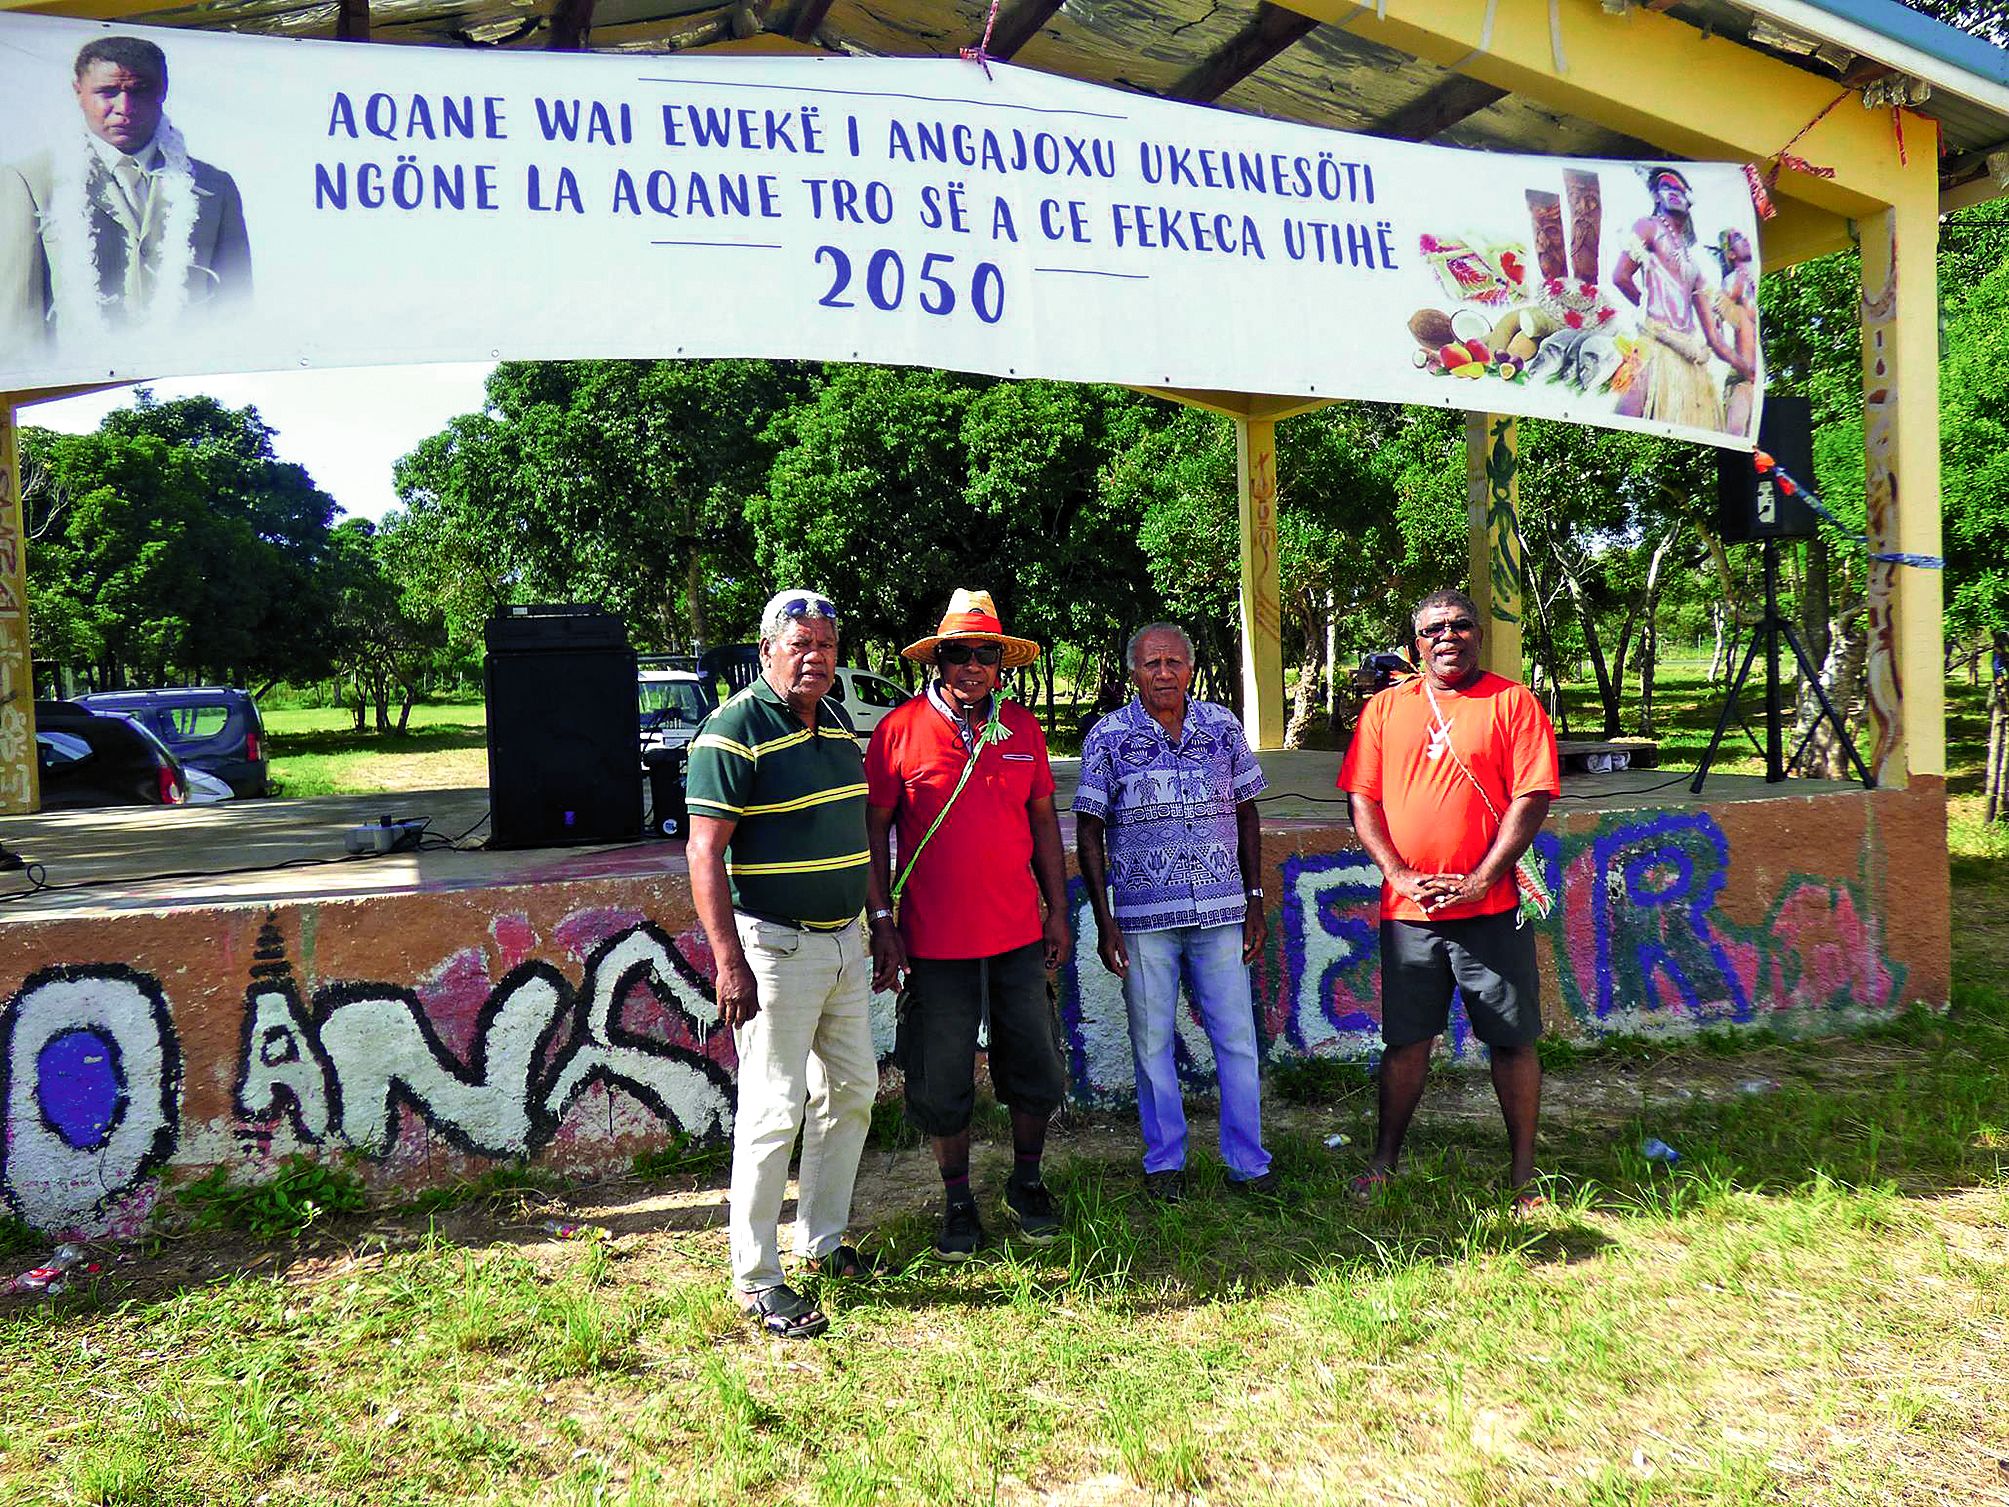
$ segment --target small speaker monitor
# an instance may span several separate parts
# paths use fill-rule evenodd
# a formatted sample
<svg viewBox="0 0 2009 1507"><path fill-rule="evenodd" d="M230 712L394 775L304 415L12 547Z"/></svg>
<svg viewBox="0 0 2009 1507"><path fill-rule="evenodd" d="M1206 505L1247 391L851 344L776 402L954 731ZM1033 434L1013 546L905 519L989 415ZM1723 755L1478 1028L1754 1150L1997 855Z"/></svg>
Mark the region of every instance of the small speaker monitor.
<svg viewBox="0 0 2009 1507"><path fill-rule="evenodd" d="M1719 450L1718 531L1726 543L1808 538L1815 534L1817 519L1812 509L1800 496L1787 496L1770 475L1759 475L1751 454ZM1766 394L1757 448L1766 452L1803 487L1817 487L1813 465L1811 402L1805 397L1787 394Z"/></svg>

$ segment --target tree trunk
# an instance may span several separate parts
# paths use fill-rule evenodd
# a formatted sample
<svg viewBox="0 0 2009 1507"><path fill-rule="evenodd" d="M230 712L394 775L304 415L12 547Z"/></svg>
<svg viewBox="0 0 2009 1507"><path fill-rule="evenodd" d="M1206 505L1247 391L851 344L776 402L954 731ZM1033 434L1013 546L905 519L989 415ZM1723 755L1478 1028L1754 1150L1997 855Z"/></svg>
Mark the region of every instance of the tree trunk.
<svg viewBox="0 0 2009 1507"><path fill-rule="evenodd" d="M1657 649L1657 613L1658 597L1662 587L1664 566L1679 536L1681 526L1678 521L1671 527L1656 547L1649 561L1640 613L1640 633L1639 666L1641 690L1640 726L1642 736L1651 737L1653 733L1653 680Z"/></svg>
<svg viewBox="0 0 2009 1507"><path fill-rule="evenodd" d="M1829 655L1832 612L1829 550L1826 540L1817 535L1807 541L1805 549L1805 579L1801 593L1800 635L1810 663L1824 665Z"/></svg>
<svg viewBox="0 0 2009 1507"><path fill-rule="evenodd" d="M1990 823L2009 818L2009 793L2004 790L2005 770L2009 770L2009 677L1998 675L1993 678L1990 700L1990 727L1987 759L1985 769L1985 820Z"/></svg>
<svg viewBox="0 0 2009 1507"><path fill-rule="evenodd" d="M1704 683L1715 684L1725 672L1725 665L1729 644L1729 616L1727 606L1718 600L1710 604L1710 615L1714 641L1711 659Z"/></svg>
<svg viewBox="0 0 2009 1507"><path fill-rule="evenodd" d="M1549 687L1551 717L1562 736L1569 735L1567 708L1562 696L1563 683L1549 610L1550 597L1544 584L1537 573L1529 572L1524 600L1533 606L1538 662L1544 667Z"/></svg>
<svg viewBox="0 0 2009 1507"><path fill-rule="evenodd" d="M1867 622L1861 606L1850 610L1835 624L1830 636L1830 653L1821 668L1821 682L1831 703L1848 723L1852 737L1861 730L1853 708L1862 683L1867 647ZM1854 773L1831 723L1824 720L1809 740L1797 767L1800 773L1813 778L1846 779ZM1797 723L1801 737L1821 710L1809 686L1801 693Z"/></svg>
<svg viewBox="0 0 2009 1507"><path fill-rule="evenodd" d="M1580 579L1567 565L1558 563L1585 639L1585 647L1595 679L1602 710L1602 737L1615 738L1621 733L1619 688L1613 681L1600 641L1593 611Z"/></svg>
<svg viewBox="0 0 2009 1507"><path fill-rule="evenodd" d="M707 644L708 628L704 597L704 577L700 548L694 543L691 547L687 560L686 575L686 597L693 653L702 653Z"/></svg>
<svg viewBox="0 0 2009 1507"><path fill-rule="evenodd" d="M1319 676L1324 654L1324 636L1307 602L1301 606L1306 616L1303 651L1291 714L1284 736L1285 747L1291 749L1301 748L1314 718L1320 712Z"/></svg>

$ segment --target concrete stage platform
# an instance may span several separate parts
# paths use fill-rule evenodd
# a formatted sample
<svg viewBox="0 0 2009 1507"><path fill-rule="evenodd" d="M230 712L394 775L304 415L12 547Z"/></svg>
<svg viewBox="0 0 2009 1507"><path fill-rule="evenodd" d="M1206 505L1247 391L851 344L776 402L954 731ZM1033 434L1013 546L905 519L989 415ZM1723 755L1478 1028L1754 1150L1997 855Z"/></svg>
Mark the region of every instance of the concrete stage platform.
<svg viewBox="0 0 2009 1507"><path fill-rule="evenodd" d="M34 893L22 873L0 873L0 923L187 905L244 904L565 882L583 878L684 873L681 842L654 840L625 845L504 851L485 850L487 792L466 788L400 794L228 802L208 807L122 807L0 819L0 844L41 866L45 888ZM1711 773L1702 797L1687 792L1692 770L1644 769L1608 774L1567 774L1558 810L1610 812L1647 808L1675 809L1839 793L1857 789L1853 784L1799 780L1768 786L1761 778ZM1336 753L1284 751L1260 755L1271 788L1260 803L1265 826L1287 830L1306 824L1348 828L1346 805L1335 787ZM427 851L360 857L345 854L343 834L386 816L429 820ZM1079 760L1053 761L1066 838L1073 843L1070 807Z"/></svg>
<svg viewBox="0 0 2009 1507"><path fill-rule="evenodd" d="M447 850L344 860L342 832L385 815L429 818L434 834L479 839L485 792L466 790L0 820L0 841L42 865L48 887L29 895L19 875L1 874L0 949L0 1193L16 1216L46 1231L125 1232L144 1225L166 1185L218 1165L259 1180L288 1154L347 1155L378 1185L408 1188L524 1161L573 1173L623 1169L637 1150L724 1133L733 1118L736 1057L712 990L713 959L693 911L680 843L510 852ZM1792 1035L1841 1031L1949 995L1949 932L1944 785L1930 779L1899 790L1715 775L1695 798L1681 769L1571 776L1535 847L1560 904L1532 929L1549 1029L1577 1039L1760 1026ZM1373 1054L1379 1043L1379 876L1347 828L1330 752L1265 755L1273 790L1262 806L1266 939L1250 975L1265 1060ZM1124 999L1096 957L1086 897L1073 879L1069 907L1078 945L1055 979L1060 1033L1076 1100L1111 1107L1134 1097ZM1212 1050L1190 1009L1181 1013L1179 1063L1194 1093L1211 1091ZM873 1030L884 1061L894 1048L894 998L872 999ZM1458 1011L1445 1045L1454 1059L1479 1059ZM1074 766L1058 765L1062 806L1071 800Z"/></svg>

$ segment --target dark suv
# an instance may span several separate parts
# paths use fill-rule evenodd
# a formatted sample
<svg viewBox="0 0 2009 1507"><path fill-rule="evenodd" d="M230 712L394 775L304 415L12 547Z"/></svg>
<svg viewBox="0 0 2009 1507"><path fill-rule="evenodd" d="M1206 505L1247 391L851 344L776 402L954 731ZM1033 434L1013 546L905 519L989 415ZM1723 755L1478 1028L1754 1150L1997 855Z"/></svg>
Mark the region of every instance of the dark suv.
<svg viewBox="0 0 2009 1507"><path fill-rule="evenodd" d="M268 770L262 722L253 697L246 691L225 687L195 687L120 691L80 695L74 701L94 712L129 717L156 735L184 764L207 772L225 781L239 798L269 794Z"/></svg>

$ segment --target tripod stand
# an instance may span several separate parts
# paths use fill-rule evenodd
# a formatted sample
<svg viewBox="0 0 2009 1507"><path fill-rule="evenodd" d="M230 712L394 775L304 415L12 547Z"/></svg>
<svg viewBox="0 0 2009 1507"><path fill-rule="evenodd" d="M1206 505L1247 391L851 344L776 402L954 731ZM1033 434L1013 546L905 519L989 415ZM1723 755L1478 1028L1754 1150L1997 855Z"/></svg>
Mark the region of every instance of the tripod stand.
<svg viewBox="0 0 2009 1507"><path fill-rule="evenodd" d="M1762 542L1764 574L1765 609L1730 688L1708 747L1688 788L1699 795L1737 705L1738 697L1761 649L1765 656L1766 782L1777 783L1786 779L1779 674L1779 645L1781 638L1792 649L1805 684L1812 688L1822 710L1793 753L1795 763L1823 721L1829 721L1865 789L1874 788L1874 779L1866 768L1843 721L1830 700L1794 628L1779 612L1777 540L1769 537Z"/></svg>

